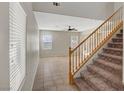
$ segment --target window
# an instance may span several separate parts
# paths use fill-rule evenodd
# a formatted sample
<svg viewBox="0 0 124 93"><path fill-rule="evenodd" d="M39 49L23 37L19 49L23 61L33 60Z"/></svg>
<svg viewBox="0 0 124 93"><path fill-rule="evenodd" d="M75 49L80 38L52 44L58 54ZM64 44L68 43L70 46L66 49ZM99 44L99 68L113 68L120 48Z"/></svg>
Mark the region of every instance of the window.
<svg viewBox="0 0 124 93"><path fill-rule="evenodd" d="M52 49L52 35L43 35L42 40L43 44L42 42L42 48L45 49Z"/></svg>
<svg viewBox="0 0 124 93"><path fill-rule="evenodd" d="M77 46L78 44L78 36L71 36L71 47L73 48Z"/></svg>

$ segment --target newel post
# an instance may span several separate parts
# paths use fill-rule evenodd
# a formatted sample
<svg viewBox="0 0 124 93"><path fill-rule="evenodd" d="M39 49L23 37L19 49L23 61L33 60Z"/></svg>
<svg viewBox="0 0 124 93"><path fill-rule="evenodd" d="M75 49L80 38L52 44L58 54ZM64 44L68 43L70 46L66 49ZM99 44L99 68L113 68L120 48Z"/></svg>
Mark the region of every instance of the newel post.
<svg viewBox="0 0 124 93"><path fill-rule="evenodd" d="M71 47L69 47L69 84L72 84L72 79L71 66Z"/></svg>

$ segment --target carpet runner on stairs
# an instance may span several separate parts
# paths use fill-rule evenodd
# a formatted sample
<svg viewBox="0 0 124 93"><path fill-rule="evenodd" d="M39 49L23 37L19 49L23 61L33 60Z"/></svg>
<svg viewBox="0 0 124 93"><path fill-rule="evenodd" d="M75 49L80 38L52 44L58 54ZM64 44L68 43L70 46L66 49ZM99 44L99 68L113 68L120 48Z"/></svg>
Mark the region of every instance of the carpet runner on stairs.
<svg viewBox="0 0 124 93"><path fill-rule="evenodd" d="M124 90L124 85L122 83L122 64L123 44L123 30L119 30L121 31L117 34L116 33L116 37L112 38L111 41L112 42L109 42L107 47L103 48L103 49L102 53L98 54L98 58L94 59L93 60L93 64L88 65L86 70L85 70L80 73L80 77L74 79L74 82L79 89L79 90L84 91L109 91Z"/></svg>

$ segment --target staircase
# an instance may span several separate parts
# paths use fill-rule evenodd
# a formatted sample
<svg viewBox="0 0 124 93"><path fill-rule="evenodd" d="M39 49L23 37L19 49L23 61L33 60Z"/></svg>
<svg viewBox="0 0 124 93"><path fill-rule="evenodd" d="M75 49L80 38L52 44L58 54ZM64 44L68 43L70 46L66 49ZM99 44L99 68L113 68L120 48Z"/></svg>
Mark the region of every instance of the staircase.
<svg viewBox="0 0 124 93"><path fill-rule="evenodd" d="M71 84L75 84L79 89L80 90L84 91L88 90L95 91L105 91L124 90L124 87L122 83L122 64L123 46L123 29L120 29L123 27L122 14L122 7L121 7L106 20L94 31L85 39L76 47L74 49L70 48L69 49L69 83ZM80 73L80 76L76 76L77 73ZM99 52L99 50L102 50L102 52ZM87 63L90 62L89 64ZM97 58L96 56L97 54ZM92 60L92 64L91 62Z"/></svg>
<svg viewBox="0 0 124 93"><path fill-rule="evenodd" d="M123 38L122 36L123 30L120 30L120 33L116 35L116 37L111 39L111 42L109 42L107 47L105 48L103 48L103 52L99 54L98 53L98 58L97 58L93 60L93 64L87 66L87 70L83 71L80 73L80 77L79 78L75 78L74 81L74 82L80 90L90 90L94 91L92 90L98 91L102 90L103 91L108 90L106 91L110 90L108 91L117 90L124 90L124 88L122 84L122 53L123 53L122 49L123 45L122 46Z"/></svg>

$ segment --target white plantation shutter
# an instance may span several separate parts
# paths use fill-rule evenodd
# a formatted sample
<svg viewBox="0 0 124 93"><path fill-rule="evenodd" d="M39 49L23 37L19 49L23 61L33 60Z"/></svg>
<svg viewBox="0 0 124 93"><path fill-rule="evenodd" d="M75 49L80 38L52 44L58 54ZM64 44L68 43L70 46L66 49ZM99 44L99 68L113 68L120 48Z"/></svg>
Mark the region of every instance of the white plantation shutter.
<svg viewBox="0 0 124 93"><path fill-rule="evenodd" d="M25 76L25 43L26 37L25 39L26 31L26 15L23 9L19 3L10 3L9 6L9 26L10 38L9 51L9 55L10 59L9 57L10 67L10 90L18 90Z"/></svg>

